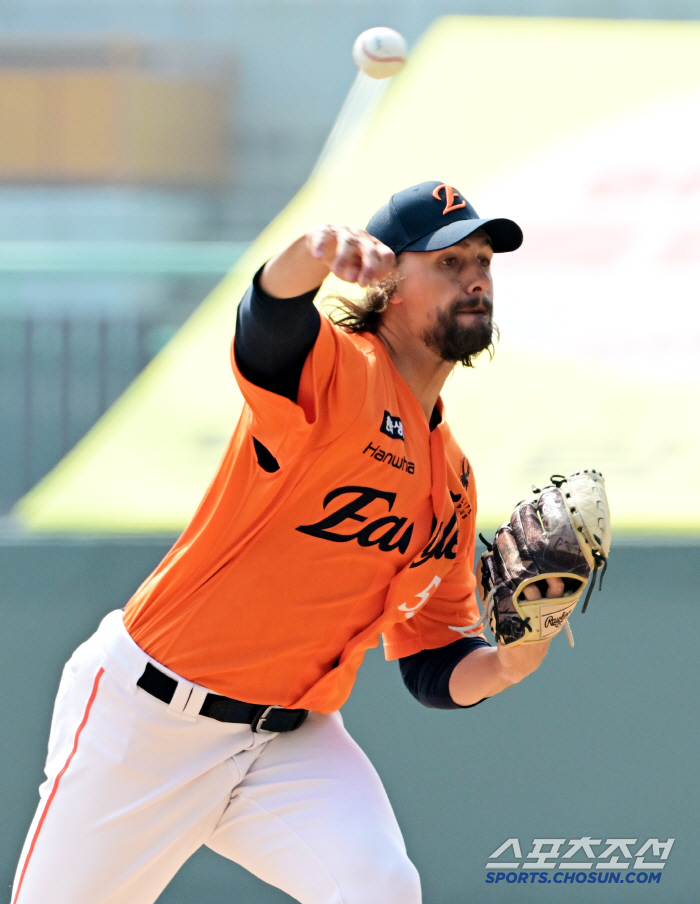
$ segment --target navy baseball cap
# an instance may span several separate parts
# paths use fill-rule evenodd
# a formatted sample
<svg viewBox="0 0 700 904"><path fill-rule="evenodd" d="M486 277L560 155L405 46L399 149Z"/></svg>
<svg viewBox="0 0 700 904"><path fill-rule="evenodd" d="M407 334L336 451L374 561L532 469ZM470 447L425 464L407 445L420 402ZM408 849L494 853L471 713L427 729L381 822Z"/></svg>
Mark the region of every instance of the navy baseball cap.
<svg viewBox="0 0 700 904"><path fill-rule="evenodd" d="M481 219L468 201L452 186L434 181L427 181L396 193L390 198L389 202L374 214L367 226L367 232L388 246L397 254L406 251L433 251L445 248L457 243L478 229L483 228L488 235L494 252L509 252L519 248L523 240L522 230L514 221L502 218L492 219Z"/></svg>

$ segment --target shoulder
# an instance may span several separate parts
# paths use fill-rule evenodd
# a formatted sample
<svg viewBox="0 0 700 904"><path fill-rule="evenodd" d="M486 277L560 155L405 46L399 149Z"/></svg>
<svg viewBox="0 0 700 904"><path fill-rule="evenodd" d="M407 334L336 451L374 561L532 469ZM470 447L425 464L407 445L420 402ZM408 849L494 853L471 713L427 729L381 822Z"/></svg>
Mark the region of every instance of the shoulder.
<svg viewBox="0 0 700 904"><path fill-rule="evenodd" d="M328 330L338 343L348 346L351 346L363 354L370 356L376 356L376 346L379 341L376 337L369 333L363 332L349 332L336 324L323 312L321 318L322 330Z"/></svg>
<svg viewBox="0 0 700 904"><path fill-rule="evenodd" d="M363 334L349 334L331 322L326 316L322 316L319 334L314 346L306 360L302 373L297 396L297 405L301 408L308 424L332 425L332 435L347 428L363 411L368 394L374 395L381 379L374 337Z"/></svg>
<svg viewBox="0 0 700 904"><path fill-rule="evenodd" d="M322 315L319 335L313 351L316 366L333 368L341 375L351 378L361 371L382 370L383 356L378 353L378 339L369 333L350 333L333 323L326 315Z"/></svg>

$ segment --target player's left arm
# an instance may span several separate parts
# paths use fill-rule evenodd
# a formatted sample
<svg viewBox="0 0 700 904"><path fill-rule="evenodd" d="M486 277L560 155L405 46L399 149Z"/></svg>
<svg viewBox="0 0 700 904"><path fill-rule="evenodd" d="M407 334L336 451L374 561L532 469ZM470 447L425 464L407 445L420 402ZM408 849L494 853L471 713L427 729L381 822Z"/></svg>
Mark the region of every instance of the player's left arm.
<svg viewBox="0 0 700 904"><path fill-rule="evenodd" d="M546 653L548 641L534 644L510 646L499 644L492 648L482 636L466 636L440 647L427 649L400 658L399 663L404 683L411 694L424 705L433 708L450 709L473 706L517 683L530 674L540 665ZM434 605L416 617L422 621L432 613L431 621L443 621L446 613L438 612L444 604ZM548 579L546 597L557 597L563 592L559 579ZM526 590L529 599L541 598L540 589L534 585Z"/></svg>
<svg viewBox="0 0 700 904"><path fill-rule="evenodd" d="M545 657L549 644L549 640L544 640L537 643L518 645L504 645L499 643L494 647L482 647L463 659L455 665L449 680L449 693L454 702L461 706L469 706L487 697L492 696L521 681L537 669ZM564 581L560 578L549 578L547 582L546 598L560 598L564 592ZM526 599L533 601L541 598L541 593L536 585L525 588Z"/></svg>
<svg viewBox="0 0 700 904"><path fill-rule="evenodd" d="M592 574L592 580L582 612L586 607L599 567L605 571L610 547L610 517L603 476L596 469L583 469L567 476L553 475L552 484L542 489L533 488L534 497L518 504L510 519L497 530L495 540L481 556L476 572L485 612L498 643L493 651L479 650L456 666L450 679L450 694L458 703L469 703L484 692L496 693L530 675L542 663L550 639L565 628L573 645L568 619Z"/></svg>
<svg viewBox="0 0 700 904"><path fill-rule="evenodd" d="M459 706L471 706L518 683L537 669L545 657L549 644L549 639L535 643L512 646L498 644L494 647L480 647L458 662L452 671L449 681L449 697Z"/></svg>

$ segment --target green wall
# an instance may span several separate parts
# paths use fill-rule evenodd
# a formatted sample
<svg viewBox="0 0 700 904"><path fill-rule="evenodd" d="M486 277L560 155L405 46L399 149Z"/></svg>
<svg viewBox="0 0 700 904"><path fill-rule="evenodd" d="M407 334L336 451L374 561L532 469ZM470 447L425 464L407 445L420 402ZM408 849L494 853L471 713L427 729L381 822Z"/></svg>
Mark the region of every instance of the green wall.
<svg viewBox="0 0 700 904"><path fill-rule="evenodd" d="M577 646L571 651L563 637L558 638L540 672L518 687L468 712L440 712L423 709L404 691L396 665L384 663L377 650L369 655L344 715L350 731L364 747L382 775L402 825L411 854L423 876L426 904L479 902L646 901L693 904L698 901L696 860L700 841L697 770L699 697L695 572L699 548L679 546L615 547L603 594L595 594L586 615L571 618ZM0 902L9 901L9 888L22 841L36 803L54 690L65 659L108 610L120 606L167 549L166 541L0 544L1 625L0 770ZM525 855L535 837L584 837L677 838L658 885L529 885L485 884L487 857L508 837L519 837ZM161 898L159 904L272 904L290 899L204 849L185 866Z"/></svg>

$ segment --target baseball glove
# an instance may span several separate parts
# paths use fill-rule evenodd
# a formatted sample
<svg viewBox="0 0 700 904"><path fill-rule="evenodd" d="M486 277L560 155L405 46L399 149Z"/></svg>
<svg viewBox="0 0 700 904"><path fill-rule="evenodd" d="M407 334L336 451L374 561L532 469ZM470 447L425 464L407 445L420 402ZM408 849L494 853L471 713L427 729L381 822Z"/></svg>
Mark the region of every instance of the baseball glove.
<svg viewBox="0 0 700 904"><path fill-rule="evenodd" d="M529 643L551 638L564 627L572 647L573 639L568 621L592 573L592 580L582 610L586 611L598 571L601 567L601 587L610 546L610 518L603 477L597 470L587 469L567 476L552 475L550 485L541 490L533 487L534 497L519 504L510 519L497 530L493 545L481 538L487 547L477 566L477 585L484 607L483 620L488 619L497 642L505 644ZM545 598L548 578L563 578L564 594L558 598ZM535 583L541 593L541 599L529 600L524 596L524 589Z"/></svg>

